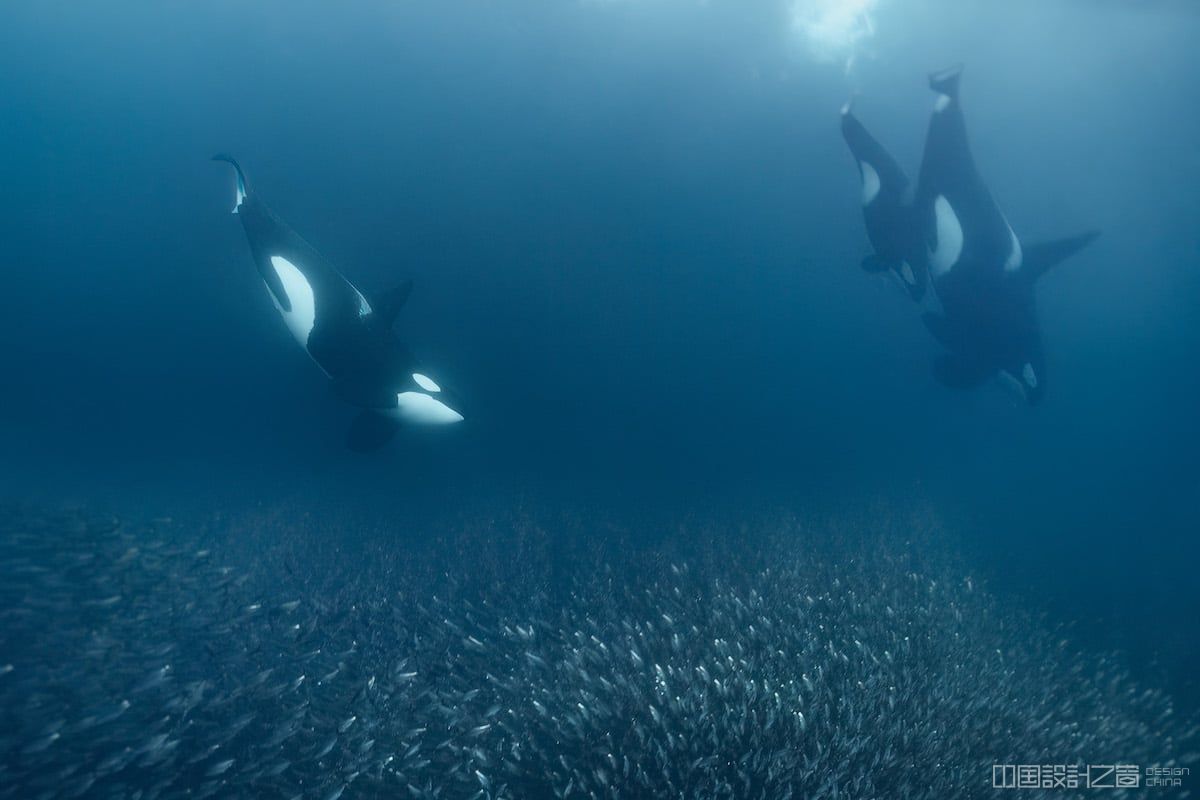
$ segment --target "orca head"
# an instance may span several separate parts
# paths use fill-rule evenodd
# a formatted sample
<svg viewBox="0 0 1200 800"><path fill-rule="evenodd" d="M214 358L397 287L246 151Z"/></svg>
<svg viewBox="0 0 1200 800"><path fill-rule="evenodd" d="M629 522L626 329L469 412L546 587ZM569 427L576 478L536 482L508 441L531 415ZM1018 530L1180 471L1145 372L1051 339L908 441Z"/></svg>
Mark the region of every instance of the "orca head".
<svg viewBox="0 0 1200 800"><path fill-rule="evenodd" d="M1014 276L1001 275L983 283L965 286L965 290L942 297L943 313L926 313L921 319L937 341L950 352L937 363L936 374L942 384L957 388L972 388L993 377L1032 406L1044 397L1046 387L1044 350L1031 287Z"/></svg>
<svg viewBox="0 0 1200 800"><path fill-rule="evenodd" d="M1043 344L1031 287L1013 276L1004 278L1002 285L1007 289L990 297L990 306L982 319L975 319L983 324L975 331L976 345L982 349L983 356L994 365L995 373L1007 387L1012 389L1031 406L1043 400L1046 387L1046 370Z"/></svg>
<svg viewBox="0 0 1200 800"><path fill-rule="evenodd" d="M1014 389L1029 405L1035 405L1044 397L1046 386L1046 371L1043 345L1031 291L1020 291L1009 297L1010 315L990 333L993 343L992 352L998 367L997 374L1008 387Z"/></svg>
<svg viewBox="0 0 1200 800"><path fill-rule="evenodd" d="M401 385L396 388L396 404L391 413L398 419L409 424L422 425L449 425L464 421L460 402L454 393L445 389L433 378L424 372L414 371L401 381Z"/></svg>
<svg viewBox="0 0 1200 800"><path fill-rule="evenodd" d="M1004 284L1009 290L1004 296L1009 308L1009 315L1005 319L1007 330L1007 341L1000 370L1020 386L1028 403L1034 405L1041 401L1045 393L1046 368L1044 346L1037 312L1034 288L1031 283L1017 275L1006 274Z"/></svg>

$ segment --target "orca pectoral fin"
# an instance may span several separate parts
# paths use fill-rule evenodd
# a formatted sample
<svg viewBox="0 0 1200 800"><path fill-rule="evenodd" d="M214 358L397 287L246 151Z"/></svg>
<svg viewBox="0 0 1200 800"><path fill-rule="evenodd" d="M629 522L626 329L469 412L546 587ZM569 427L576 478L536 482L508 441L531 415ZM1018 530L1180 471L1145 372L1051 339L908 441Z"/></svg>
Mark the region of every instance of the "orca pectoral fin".
<svg viewBox="0 0 1200 800"><path fill-rule="evenodd" d="M391 418L370 410L362 410L353 420L347 435L347 446L352 451L362 453L375 451L387 444L394 436L399 426L398 422Z"/></svg>
<svg viewBox="0 0 1200 800"><path fill-rule="evenodd" d="M979 363L961 354L946 354L937 358L934 365L934 373L937 380L945 386L956 389L967 389L974 388L982 384L994 374L995 370Z"/></svg>
<svg viewBox="0 0 1200 800"><path fill-rule="evenodd" d="M1056 265L1083 249L1100 235L1099 231L1093 230L1070 237L1033 244L1025 247L1021 272L1029 277L1030 281L1035 281Z"/></svg>
<svg viewBox="0 0 1200 800"><path fill-rule="evenodd" d="M399 285L383 293L376 304L375 311L383 322L389 327L394 324L395 320L410 296L413 286L412 280L407 280Z"/></svg>
<svg viewBox="0 0 1200 800"><path fill-rule="evenodd" d="M872 254L863 258L861 262L862 269L869 273L876 274L889 269L890 264L877 255Z"/></svg>

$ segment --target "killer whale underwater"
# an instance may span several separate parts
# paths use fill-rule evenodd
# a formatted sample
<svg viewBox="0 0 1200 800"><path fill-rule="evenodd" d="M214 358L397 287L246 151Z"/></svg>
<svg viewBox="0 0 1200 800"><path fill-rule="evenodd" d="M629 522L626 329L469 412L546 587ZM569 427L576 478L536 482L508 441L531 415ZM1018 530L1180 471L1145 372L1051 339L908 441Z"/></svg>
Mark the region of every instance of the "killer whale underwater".
<svg viewBox="0 0 1200 800"><path fill-rule="evenodd" d="M961 65L930 75L930 86L937 94L916 186L856 117L850 102L841 109L841 131L860 172L863 216L873 253L861 261L865 271L893 273L914 301L922 302L930 285L940 309L922 313L923 324L946 351L935 360L934 375L951 388L972 388L997 375L1009 380L1032 405L1045 394L1045 359L1034 294L1035 284L1051 267L1082 249L1098 235L1097 231L1023 247L979 173L970 150L958 94ZM464 420L457 397L434 380L391 330L413 287L408 280L371 301L250 190L238 161L220 153L212 158L232 166L236 183L234 213L240 217L256 266L289 330L326 375L340 398L361 410L349 429L347 444L355 451L374 451L391 441L400 425L448 425Z"/></svg>
<svg viewBox="0 0 1200 800"><path fill-rule="evenodd" d="M998 375L1016 386L1030 405L1039 402L1045 395L1045 359L1034 291L1037 280L1055 265L1084 248L1099 235L1096 230L1053 241L1023 246L977 170L969 144L959 97L960 65L930 75L930 87L937 95L926 138L917 186L912 188L900 167L854 116L850 103L842 109L842 132L860 171L864 220L874 253L862 262L867 271L891 270L900 275L913 298L920 301L929 282L941 310L924 312L923 323L946 352L935 360L934 374L941 383L952 388L973 388Z"/></svg>
<svg viewBox="0 0 1200 800"><path fill-rule="evenodd" d="M400 425L446 425L463 421L455 395L435 381L393 333L393 325L412 289L409 280L382 294L372 304L357 288L265 204L256 192L250 191L243 171L235 158L219 153L212 160L228 163L234 170L236 190L234 212L241 220L256 267L290 332L331 381L334 391L348 403L360 409L350 428L346 444L356 451L376 450L392 439Z"/></svg>
<svg viewBox="0 0 1200 800"><path fill-rule="evenodd" d="M852 112L852 101L842 108L841 130L860 171L863 216L869 240L875 252L861 260L863 269L874 274L889 270L898 278L914 300L920 301L926 292L927 280L913 186L899 164L867 130Z"/></svg>

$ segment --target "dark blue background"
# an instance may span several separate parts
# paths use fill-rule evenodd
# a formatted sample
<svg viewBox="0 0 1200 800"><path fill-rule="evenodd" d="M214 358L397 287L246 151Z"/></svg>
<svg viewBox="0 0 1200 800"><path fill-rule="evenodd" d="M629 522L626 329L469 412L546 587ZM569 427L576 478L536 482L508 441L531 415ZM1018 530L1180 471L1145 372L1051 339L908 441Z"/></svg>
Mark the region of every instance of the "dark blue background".
<svg viewBox="0 0 1200 800"><path fill-rule="evenodd" d="M3 496L97 503L144 513L196 513L262 506L301 509L326 521L375 519L401 537L423 535L416 523L487 498L498 505L552 501L659 524L706 513L753 520L766 509L862 508L862 525L890 509L926 508L992 588L1077 629L1090 647L1123 649L1137 669L1163 675L1193 709L1200 655L1196 536L1200 498L1200 269L1200 119L1195 110L1200 17L1184 3L877 3L873 36L828 60L814 57L786 3L632 1L568 3L251 3L7 4L0 14L0 299ZM962 395L935 385L928 366L937 349L901 292L857 269L866 250L854 166L837 132L837 108L858 90L860 115L914 175L930 104L926 71L965 60L964 102L977 161L1025 242L1099 226L1104 237L1042 281L1039 296L1048 350L1049 397L1037 410L1018 405L997 386ZM253 270L232 206L228 171L206 160L216 150L236 153L262 196L369 294L411 276L417 283L400 328L436 374L467 397L469 421L454 430L411 433L382 455L355 457L341 443L349 416L286 333Z"/></svg>

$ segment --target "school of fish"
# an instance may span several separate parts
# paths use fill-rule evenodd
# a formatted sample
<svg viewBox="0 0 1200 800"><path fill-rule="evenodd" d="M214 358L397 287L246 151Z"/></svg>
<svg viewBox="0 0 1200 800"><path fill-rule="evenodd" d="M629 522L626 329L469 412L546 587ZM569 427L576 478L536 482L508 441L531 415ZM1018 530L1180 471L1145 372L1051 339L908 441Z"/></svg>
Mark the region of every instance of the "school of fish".
<svg viewBox="0 0 1200 800"><path fill-rule="evenodd" d="M357 567L351 559L228 559L217 539L168 521L126 523L107 516L0 507L0 798L395 798L940 798L990 796L993 763L1185 763L1197 731L1175 714L1168 695L1138 685L1117 660L1079 652L1056 632L1002 608L968 578L914 569L908 559L885 552L847 555L782 546L738 562L729 558L655 561L631 570L577 558L563 586L528 578L514 562L511 581L410 580L402 552Z"/></svg>

